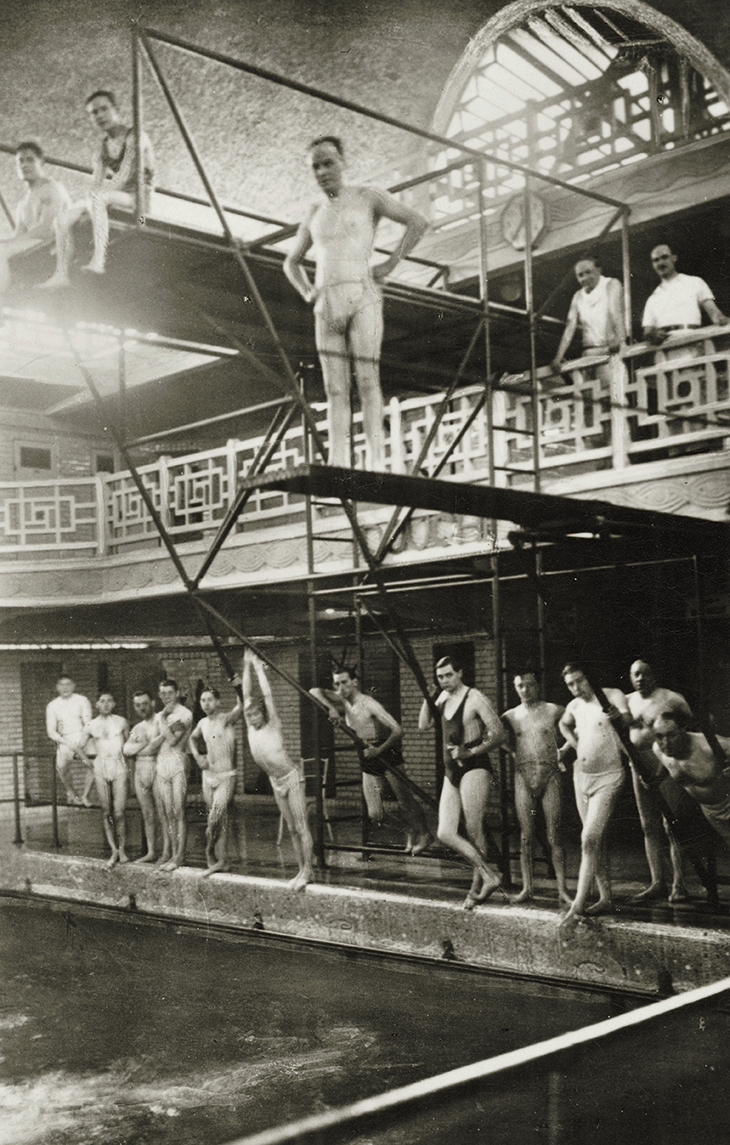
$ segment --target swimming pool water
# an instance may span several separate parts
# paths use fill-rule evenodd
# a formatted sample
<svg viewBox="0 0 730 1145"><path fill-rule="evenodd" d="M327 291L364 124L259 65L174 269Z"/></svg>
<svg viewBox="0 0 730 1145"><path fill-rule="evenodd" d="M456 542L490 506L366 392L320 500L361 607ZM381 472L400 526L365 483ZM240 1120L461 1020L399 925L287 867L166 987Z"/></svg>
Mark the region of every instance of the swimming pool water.
<svg viewBox="0 0 730 1145"><path fill-rule="evenodd" d="M264 935L229 941L212 930L89 913L82 908L49 908L8 898L0 906L0 1145L211 1145L336 1106L607 1017L616 1012L615 1003L605 995L496 978L443 965L426 966L281 943Z"/></svg>

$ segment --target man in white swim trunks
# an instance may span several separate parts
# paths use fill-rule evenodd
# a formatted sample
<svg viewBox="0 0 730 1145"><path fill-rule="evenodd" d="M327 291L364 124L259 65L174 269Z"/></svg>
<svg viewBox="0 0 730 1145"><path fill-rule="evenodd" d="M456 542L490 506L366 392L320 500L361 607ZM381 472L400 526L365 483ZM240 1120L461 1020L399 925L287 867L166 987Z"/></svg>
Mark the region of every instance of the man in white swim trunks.
<svg viewBox="0 0 730 1145"><path fill-rule="evenodd" d="M157 733L163 737L157 756L156 780L163 839L163 851L160 862L160 870L174 871L183 863L186 843L186 809L187 779L186 762L187 748L193 720L192 712L180 702L180 692L177 682L171 679L164 679L159 686L159 697L164 707L156 716Z"/></svg>
<svg viewBox="0 0 730 1145"><path fill-rule="evenodd" d="M445 772L439 806L438 839L463 857L473 868L472 884L463 905L465 910L472 910L501 886L502 876L486 859L487 845L484 824L493 772L488 752L506 741L506 732L490 701L483 693L463 683L463 668L453 656L445 656L436 663L435 672L440 692L435 699L435 705L441 716ZM424 700L419 715L419 730L424 731L432 726L433 716L430 705ZM462 814L468 839L459 833Z"/></svg>
<svg viewBox="0 0 730 1145"><path fill-rule="evenodd" d="M94 784L94 775L92 766L80 747L86 739L85 730L92 718L91 704L86 697L76 693L74 680L64 673L59 678L56 685L58 696L46 706L46 727L49 738L57 745L56 756L56 768L65 788L68 803L90 807L89 795ZM82 797L77 794L71 778L71 770L74 757L78 758L88 769Z"/></svg>
<svg viewBox="0 0 730 1145"><path fill-rule="evenodd" d="M90 120L101 136L100 148L94 159L91 190L87 201L78 203L71 207L58 240L59 254L56 273L43 285L48 288L69 286L69 270L73 253L73 245L71 228L87 210L91 216L94 247L93 257L84 270L99 275L105 272L109 233L108 206L130 211L138 210L141 217L149 212L154 182L155 159L151 143L145 132L141 136L144 203L136 205L136 149L133 129L122 122L114 94L107 90L98 90L88 97L85 104Z"/></svg>
<svg viewBox="0 0 730 1145"><path fill-rule="evenodd" d="M304 790L304 775L293 763L284 744L283 731L263 662L248 647L244 654L243 686L244 716L247 726L249 745L254 761L269 777L277 805L288 825L296 858L299 865L298 873L288 885L292 890L301 891L313 880L313 845L308 823ZM254 690L257 681L260 697Z"/></svg>
<svg viewBox="0 0 730 1145"><path fill-rule="evenodd" d="M724 762L717 758L702 734L689 732L686 727L687 721L681 712L670 710L660 714L652 725L655 738L654 752L659 762L666 768L673 780L682 786L699 805L706 819L730 848L730 775L727 770L730 759L730 737L717 737L719 747L726 755Z"/></svg>
<svg viewBox="0 0 730 1145"><path fill-rule="evenodd" d="M94 742L96 753L93 765L93 771L101 807L104 830L111 849L111 857L107 864L110 869L118 863L125 863L129 861L125 851L125 814L127 795L128 767L123 754L123 747L129 732L129 725L126 719L114 713L115 702L111 692L105 691L99 694L96 706L99 714L86 727L86 743L90 738Z"/></svg>
<svg viewBox="0 0 730 1145"><path fill-rule="evenodd" d="M383 310L380 284L422 237L428 224L422 216L379 189L344 185L345 157L341 140L334 136L320 136L308 148L313 174L325 197L324 202L313 206L298 231L295 243L283 266L286 276L305 301L314 306L316 342L328 401L329 464L347 467L351 466L350 361L354 369L362 408L364 434L369 448L369 468L382 472L385 466L382 394L380 384L379 365L383 328ZM371 268L370 261L376 229L383 217L404 225L405 231L397 250L381 263ZM302 262L311 245L314 249L316 276L313 285Z"/></svg>
<svg viewBox="0 0 730 1145"><path fill-rule="evenodd" d="M202 789L208 812L206 836L206 856L207 868L202 877L209 876L218 871L228 870L227 859L227 845L229 810L234 795L236 782L235 754L236 742L236 724L242 712L241 678L237 674L232 682L238 696L235 706L228 712L220 712L221 698L217 689L207 687L199 697L200 705L205 714L193 731L189 741L189 748L202 773Z"/></svg>
<svg viewBox="0 0 730 1145"><path fill-rule="evenodd" d="M371 821L378 827L384 819L382 793L386 776L396 798L407 829L406 852L418 856L433 840L424 811L415 798L407 782L403 757L401 753L402 727L376 699L360 691L356 668L343 667L333 673L333 690L311 688L310 693L328 707L331 722L337 725L343 719L364 744L358 751L362 773L363 794Z"/></svg>
<svg viewBox="0 0 730 1145"><path fill-rule="evenodd" d="M11 260L51 241L56 237L56 224L66 218L70 204L68 193L63 185L48 175L45 168L43 150L36 142L28 141L19 144L16 149L16 163L18 175L25 183L25 191L17 207L15 228L11 238L0 241L0 303L11 282Z"/></svg>
<svg viewBox="0 0 730 1145"><path fill-rule="evenodd" d="M686 901L689 896L684 881L681 851L670 832L668 839L672 872L672 889L668 890L664 872L664 860L667 847L667 828L653 794L639 774L633 762L629 760L637 806L645 841L645 851L650 873L650 884L632 897L635 903L667 898L672 903ZM630 677L635 690L627 698L633 721L630 730L630 737L649 775L657 776L661 771L654 752L655 738L653 724L659 715L667 711L677 711L687 722L693 714L683 696L657 684L652 668L645 660L638 659L630 666ZM664 782L671 786L669 779Z"/></svg>
<svg viewBox="0 0 730 1145"><path fill-rule="evenodd" d="M613 910L612 892L608 876L605 836L608 823L626 776L622 760L622 748L616 732L579 665L569 662L561 672L572 697L560 722L560 730L568 743L576 751L577 757L574 767L574 785L577 805L583 827L581 838L581 860L576 895L569 910L560 923L561 931L566 934L582 916L609 913ZM632 719L625 696L619 689L606 688L606 697L616 713L628 727ZM600 897L597 902L586 908L586 903L595 879Z"/></svg>
<svg viewBox="0 0 730 1145"><path fill-rule="evenodd" d="M563 360L578 328L581 332L583 356L616 355L626 341L623 288L620 280L602 275L600 263L593 257L579 260L575 265L575 276L581 288L574 294L569 311L565 329L552 365L557 374L561 371ZM611 363L598 367L598 374L606 383L610 381Z"/></svg>
<svg viewBox="0 0 730 1145"><path fill-rule="evenodd" d="M155 861L155 806L158 806L158 815L162 820L162 813L159 807L159 795L156 779L157 754L165 738L159 731L152 695L147 690L139 690L133 694L133 706L139 721L133 728L123 750L124 756L135 759L134 786L142 817L147 851L135 861L141 863Z"/></svg>
<svg viewBox="0 0 730 1145"><path fill-rule="evenodd" d="M566 888L565 875L565 850L560 833L562 803L560 777L561 764L558 743L559 724L565 710L562 706L540 700L537 680L533 671L523 671L514 676L514 687L521 701L520 705L505 712L501 717L508 730L507 747L514 759L515 805L521 829L520 859L523 888L513 901L519 903L533 898L533 876L532 853L538 803L542 803L560 902L568 904L572 902Z"/></svg>

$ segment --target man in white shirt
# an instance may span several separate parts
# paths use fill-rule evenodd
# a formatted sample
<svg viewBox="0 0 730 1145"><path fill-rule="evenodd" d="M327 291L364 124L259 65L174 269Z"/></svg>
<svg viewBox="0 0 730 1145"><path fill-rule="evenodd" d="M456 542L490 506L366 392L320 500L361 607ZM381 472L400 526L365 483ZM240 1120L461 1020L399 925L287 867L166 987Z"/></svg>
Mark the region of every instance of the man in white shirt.
<svg viewBox="0 0 730 1145"><path fill-rule="evenodd" d="M679 273L676 268L677 257L667 244L660 244L651 251L652 266L661 280L659 284L646 302L642 318L643 338L652 345L661 345L671 333L701 327L704 312L713 325L724 326L730 324L730 319L719 310L710 287L700 277Z"/></svg>
<svg viewBox="0 0 730 1145"><path fill-rule="evenodd" d="M86 729L92 718L91 704L86 697L76 693L73 678L63 673L56 683L57 697L48 704L46 710L46 725L48 737L56 744L56 768L65 788L68 804L91 806L89 794L94 783L94 775L92 766L83 751L83 744L86 739ZM74 757L78 758L88 769L83 795L79 796L74 787L71 776L71 770Z"/></svg>
<svg viewBox="0 0 730 1145"><path fill-rule="evenodd" d="M607 354L617 354L626 340L626 334L623 309L624 303L623 286L618 279L603 276L600 264L593 256L579 261L575 265L575 274L581 288L574 294L569 311L565 329L551 367L558 373L562 370L562 362L578 328L581 330L583 355L588 356L601 356Z"/></svg>

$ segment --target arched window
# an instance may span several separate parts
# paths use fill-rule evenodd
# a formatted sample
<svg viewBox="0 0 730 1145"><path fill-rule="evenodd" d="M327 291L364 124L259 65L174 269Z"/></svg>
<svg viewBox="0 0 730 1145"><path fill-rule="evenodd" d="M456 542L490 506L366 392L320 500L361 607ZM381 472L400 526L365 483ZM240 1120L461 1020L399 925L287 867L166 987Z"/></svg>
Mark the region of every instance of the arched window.
<svg viewBox="0 0 730 1145"><path fill-rule="evenodd" d="M504 8L477 36L449 78L435 117L435 130L463 144L569 182L579 182L730 128L730 78L705 48L678 25L638 0L622 0L595 6L519 1ZM432 193L437 216L463 217L473 211L474 189L463 170L441 177ZM496 206L520 185L519 177L495 165L489 176L489 196ZM457 156L440 148L431 157L434 170Z"/></svg>

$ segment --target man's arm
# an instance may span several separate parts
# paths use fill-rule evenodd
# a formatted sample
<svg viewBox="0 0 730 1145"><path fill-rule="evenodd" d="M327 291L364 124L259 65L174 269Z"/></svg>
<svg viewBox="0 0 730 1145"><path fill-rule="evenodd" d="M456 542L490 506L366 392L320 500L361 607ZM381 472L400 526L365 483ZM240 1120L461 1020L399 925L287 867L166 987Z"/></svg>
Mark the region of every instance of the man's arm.
<svg viewBox="0 0 730 1145"><path fill-rule="evenodd" d="M240 675L236 674L231 681L231 683L237 695L237 700L235 706L225 715L224 720L225 725L229 725L235 723L240 717L242 710L242 683Z"/></svg>
<svg viewBox="0 0 730 1145"><path fill-rule="evenodd" d="M346 712L345 706L342 700L335 692L317 687L309 688L310 694L327 707L329 719L334 723L339 723L344 719Z"/></svg>
<svg viewBox="0 0 730 1145"><path fill-rule="evenodd" d="M506 734L506 739L503 745L506 751L513 756L516 754L516 730L513 721L515 709L513 708L503 713L501 717L501 721Z"/></svg>
<svg viewBox="0 0 730 1145"><path fill-rule="evenodd" d="M373 697L365 696L366 706L370 714L374 716L379 722L390 729L390 734L384 742L377 746L371 745L363 750L363 755L369 759L379 757L402 740L402 727L389 712Z"/></svg>
<svg viewBox="0 0 730 1145"><path fill-rule="evenodd" d="M451 756L456 760L462 760L486 754L493 748L501 745L507 740L507 732L497 713L486 696L476 689L472 689L466 703L464 714L464 724L471 718L478 717L483 726L483 737L480 742L468 747L462 744Z"/></svg>
<svg viewBox="0 0 730 1145"><path fill-rule="evenodd" d="M575 733L576 725L575 716L571 709L570 703L559 721L559 729L567 743L577 752L578 750L578 740Z"/></svg>
<svg viewBox="0 0 730 1145"><path fill-rule="evenodd" d="M624 316L624 295L623 286L619 280L610 277L608 281L607 294L608 314L610 321L610 326L616 331L617 341L609 340L608 348L611 353L617 353L626 342L626 332Z"/></svg>
<svg viewBox="0 0 730 1145"><path fill-rule="evenodd" d="M48 737L56 744L60 744L62 739L60 734L57 729L57 716L52 706L53 700L46 706L46 728Z"/></svg>
<svg viewBox="0 0 730 1145"><path fill-rule="evenodd" d="M257 656L246 649L244 656L245 660L248 652L257 679L260 690L266 706L266 710L269 724L280 731L281 723L272 692L266 673L266 669L263 661Z"/></svg>
<svg viewBox="0 0 730 1145"><path fill-rule="evenodd" d="M191 753L200 770L204 770L209 768L209 763L207 757L207 747L205 753L201 753L198 746L198 739L204 743L204 738L201 726L202 720L196 726L191 734L188 745Z"/></svg>
<svg viewBox="0 0 730 1145"><path fill-rule="evenodd" d="M303 265L304 258L313 242L310 227L312 217L316 208L311 208L306 220L300 225L292 249L285 259L283 267L286 277L305 301L310 304L316 301L317 293Z"/></svg>
<svg viewBox="0 0 730 1145"><path fill-rule="evenodd" d="M575 335L578 322L577 295L574 296L570 306L565 328L557 351L551 365L557 373L561 372L562 364L563 359Z"/></svg>
<svg viewBox="0 0 730 1145"><path fill-rule="evenodd" d="M371 190L374 216L376 223L382 218L387 218L401 224L406 228L397 249L383 262L373 267L371 273L376 282L383 281L395 268L400 261L405 258L420 240L428 228L428 221L418 212L402 204L392 196L382 191Z"/></svg>
<svg viewBox="0 0 730 1145"><path fill-rule="evenodd" d="M713 298L701 301L700 305L702 309L708 317L713 325L724 326L730 324L730 318L725 315L719 308Z"/></svg>

